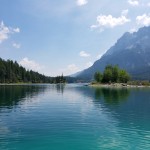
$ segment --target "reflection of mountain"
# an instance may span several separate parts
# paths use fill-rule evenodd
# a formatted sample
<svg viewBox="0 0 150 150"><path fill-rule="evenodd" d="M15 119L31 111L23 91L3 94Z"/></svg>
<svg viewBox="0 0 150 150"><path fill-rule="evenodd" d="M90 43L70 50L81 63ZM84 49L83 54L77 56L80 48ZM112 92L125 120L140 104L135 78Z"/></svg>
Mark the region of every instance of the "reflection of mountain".
<svg viewBox="0 0 150 150"><path fill-rule="evenodd" d="M2 85L1 87L0 85L0 107L1 107L5 108L3 107L11 108L15 105L16 105L21 101L25 100L25 98L31 98L39 94L40 93L44 92L46 88L46 86L38 85L10 85L6 86Z"/></svg>

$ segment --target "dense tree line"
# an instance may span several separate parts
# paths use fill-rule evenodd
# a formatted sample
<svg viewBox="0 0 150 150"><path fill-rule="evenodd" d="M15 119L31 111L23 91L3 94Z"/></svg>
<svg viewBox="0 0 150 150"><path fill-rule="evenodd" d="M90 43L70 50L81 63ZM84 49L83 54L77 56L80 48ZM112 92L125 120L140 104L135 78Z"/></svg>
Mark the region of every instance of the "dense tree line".
<svg viewBox="0 0 150 150"><path fill-rule="evenodd" d="M94 77L96 81L96 82L101 83L126 83L130 80L130 76L129 75L125 70L121 69L116 65L115 66L109 65L107 65L104 70L103 74L100 72L96 72L94 76Z"/></svg>
<svg viewBox="0 0 150 150"><path fill-rule="evenodd" d="M23 67L19 65L16 61L14 63L12 60L8 60L6 61L0 58L0 83L23 83L21 82L26 83L62 83L66 82L65 77L64 79L63 75L55 77L49 77L41 74L37 72L31 70L27 70Z"/></svg>

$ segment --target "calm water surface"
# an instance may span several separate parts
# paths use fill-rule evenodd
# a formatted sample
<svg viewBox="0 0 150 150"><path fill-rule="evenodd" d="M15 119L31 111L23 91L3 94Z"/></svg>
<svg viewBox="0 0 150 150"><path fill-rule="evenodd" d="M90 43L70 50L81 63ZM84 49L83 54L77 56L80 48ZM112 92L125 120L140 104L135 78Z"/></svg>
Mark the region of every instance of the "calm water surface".
<svg viewBox="0 0 150 150"><path fill-rule="evenodd" d="M26 85L2 86L1 84L0 89L0 150L103 150L107 149L112 150L146 150L150 149L150 89L122 89L92 88L79 85Z"/></svg>

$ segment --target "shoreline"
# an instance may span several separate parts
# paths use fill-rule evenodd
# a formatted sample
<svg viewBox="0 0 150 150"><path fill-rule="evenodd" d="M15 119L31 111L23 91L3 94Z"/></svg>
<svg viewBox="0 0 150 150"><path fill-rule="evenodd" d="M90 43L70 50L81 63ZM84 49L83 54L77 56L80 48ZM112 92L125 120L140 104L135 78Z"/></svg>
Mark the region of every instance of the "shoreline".
<svg viewBox="0 0 150 150"><path fill-rule="evenodd" d="M0 85L39 85L42 84L40 85L45 84L52 84L50 83L0 83Z"/></svg>
<svg viewBox="0 0 150 150"><path fill-rule="evenodd" d="M112 88L150 88L150 86L140 85L133 85L122 83L118 83L104 84L95 83L95 84L90 83L88 86L91 87L99 87Z"/></svg>
<svg viewBox="0 0 150 150"><path fill-rule="evenodd" d="M2 85L49 85L47 84L52 85L56 85L60 84L58 85L67 84L65 83L0 83L0 87Z"/></svg>
<svg viewBox="0 0 150 150"><path fill-rule="evenodd" d="M85 86L91 87L104 88L150 88L150 86L148 85L134 85L123 83L110 83L112 84L106 83L107 84L99 83L89 83L84 85ZM49 85L48 84L52 85L56 85L60 83L55 83L57 84L53 83L0 83L0 86L5 86L14 85L18 86L16 85L47 85L45 84ZM61 82L60 84L62 84ZM77 82L76 84L78 84Z"/></svg>

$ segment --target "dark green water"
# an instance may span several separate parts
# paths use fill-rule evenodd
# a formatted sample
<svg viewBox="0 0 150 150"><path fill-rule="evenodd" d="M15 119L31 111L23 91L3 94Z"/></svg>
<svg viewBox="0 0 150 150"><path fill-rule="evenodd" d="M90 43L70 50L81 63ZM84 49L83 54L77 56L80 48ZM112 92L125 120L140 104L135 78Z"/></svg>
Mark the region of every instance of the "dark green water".
<svg viewBox="0 0 150 150"><path fill-rule="evenodd" d="M105 89L107 88L96 89L79 85L68 85L64 86L60 85L38 85L2 86L1 84L0 89L0 150L103 150L107 149L112 150L146 150L150 149L150 89Z"/></svg>

